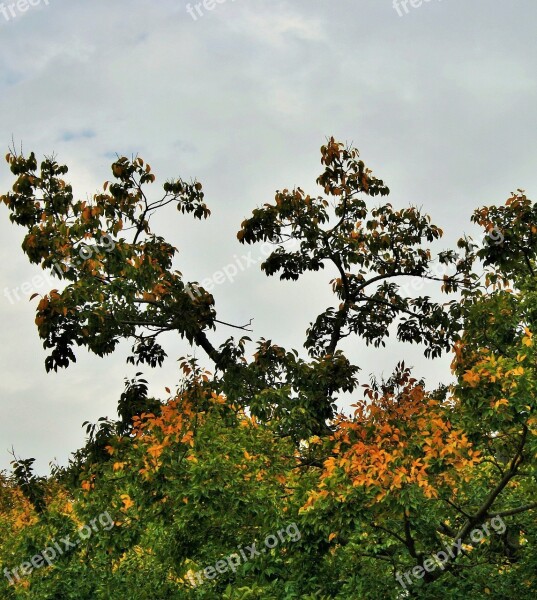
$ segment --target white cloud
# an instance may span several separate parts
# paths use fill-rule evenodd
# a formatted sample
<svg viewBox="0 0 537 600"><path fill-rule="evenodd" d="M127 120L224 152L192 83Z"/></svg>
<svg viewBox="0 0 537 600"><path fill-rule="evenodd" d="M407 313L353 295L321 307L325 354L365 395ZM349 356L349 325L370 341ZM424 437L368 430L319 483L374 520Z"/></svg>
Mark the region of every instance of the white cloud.
<svg viewBox="0 0 537 600"><path fill-rule="evenodd" d="M160 181L176 175L202 178L214 217L200 225L170 213L155 221L156 229L180 247L179 267L191 280L204 278L245 252L234 237L241 221L256 205L272 200L275 189L299 185L316 194L315 179L320 170L318 149L328 134L353 141L392 190L394 204L418 203L428 210L452 239L469 226L468 217L476 205L503 201L519 185L535 196L537 177L534 167L537 158L535 73L537 57L533 27L537 9L532 0L494 6L485 1L431 3L400 19L389 0L292 0L229 0L195 22L188 16L184 0L95 0L91 3L53 0L14 22L0 22L0 139L6 148L12 137L41 154L55 151L60 161L69 163L73 182L80 197L94 192L108 176L113 153L140 153L153 167ZM82 421L113 413L125 376L133 373L124 363L128 347L103 360L84 356L65 373L46 376L30 303L11 304L0 296L0 323L5 339L0 351L3 376L0 392L0 467L10 460L4 450L14 444L21 455L36 454L42 470L54 455L61 461L82 442ZM256 333L301 349L305 327L328 302L328 277L322 272L295 286L268 279L252 268L233 284L220 286L215 300L224 320L241 322L255 316ZM416 348L393 347L379 354L355 341L349 348L366 375L373 370L389 371L399 357L417 365L417 373L439 378L447 374L446 361L429 366ZM16 286L36 274L20 251L22 231L9 224L5 208L0 206L1 288ZM188 349L171 336L167 342L170 358L164 370L148 373L154 395L178 380L175 358ZM6 167L0 168L0 190L5 191L12 182ZM219 329L216 339L224 339L233 332Z"/></svg>

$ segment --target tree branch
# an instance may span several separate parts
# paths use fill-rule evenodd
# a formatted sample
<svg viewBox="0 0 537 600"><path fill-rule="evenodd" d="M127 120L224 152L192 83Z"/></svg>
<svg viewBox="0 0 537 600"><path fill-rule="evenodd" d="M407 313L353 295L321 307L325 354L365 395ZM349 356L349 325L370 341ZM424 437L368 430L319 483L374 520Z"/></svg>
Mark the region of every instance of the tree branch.
<svg viewBox="0 0 537 600"><path fill-rule="evenodd" d="M531 510L537 509L537 502L533 502L519 507L503 511L485 514L486 518L501 517L505 517L514 515Z"/></svg>

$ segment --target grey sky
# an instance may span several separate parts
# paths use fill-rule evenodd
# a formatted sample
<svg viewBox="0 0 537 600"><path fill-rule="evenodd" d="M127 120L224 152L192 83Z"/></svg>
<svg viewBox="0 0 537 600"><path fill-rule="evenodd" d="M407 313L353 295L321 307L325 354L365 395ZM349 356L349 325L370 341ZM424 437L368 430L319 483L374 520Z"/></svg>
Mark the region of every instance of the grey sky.
<svg viewBox="0 0 537 600"><path fill-rule="evenodd" d="M535 19L537 8L534 0L431 0L399 16L390 0L296 0L292 1L226 0L193 20L183 0L41 0L24 12L0 14L0 140L6 151L11 139L40 154L56 152L60 161L68 163L78 197L94 193L109 176L109 166L115 154L138 153L153 166L158 182L174 176L197 177L203 182L213 217L201 225L172 211L155 220L155 228L181 249L177 266L189 280L201 280L252 250L252 257L260 257L259 250L240 246L234 236L241 222L257 204L272 201L275 189L298 185L316 194L315 179L320 172L319 148L327 135L355 143L367 164L390 185L392 204L420 204L445 231L446 247L464 231L472 232L468 217L478 205L501 203L519 186L534 198L537 188L535 125L537 110ZM44 354L33 322L35 303L25 299L11 304L2 292L0 298L2 378L0 392L0 469L10 464L7 449L13 444L18 455L36 457L41 472L54 457L61 463L83 442L82 422L113 414L125 378L135 371L125 364L128 344L103 361L79 351L77 364L57 374L45 374ZM297 284L268 279L254 266L214 290L220 318L240 324L254 317L254 339L264 336L282 345L300 348L307 325L331 300L328 273L309 276ZM433 383L449 376L448 359L430 365L416 348L392 347L377 353L355 342L346 346L364 373L388 371L403 357ZM15 288L41 272L29 264L20 249L24 231L10 224L6 207L0 207L1 290ZM163 369L147 373L153 395L165 396L164 386L174 387L179 375L175 359L188 349L172 337L165 345L170 357ZM13 179L2 162L0 189L7 192ZM213 337L217 342L234 333L223 328Z"/></svg>

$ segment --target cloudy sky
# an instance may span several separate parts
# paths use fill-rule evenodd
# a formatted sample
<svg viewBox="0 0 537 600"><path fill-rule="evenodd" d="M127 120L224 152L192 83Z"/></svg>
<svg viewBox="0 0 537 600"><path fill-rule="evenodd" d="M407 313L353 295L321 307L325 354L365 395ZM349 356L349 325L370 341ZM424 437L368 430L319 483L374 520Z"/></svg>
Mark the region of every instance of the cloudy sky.
<svg viewBox="0 0 537 600"><path fill-rule="evenodd" d="M356 144L366 162L390 185L394 205L421 205L445 231L446 247L464 232L473 232L468 219L476 206L503 202L516 188L524 188L531 198L537 195L536 87L537 53L534 31L537 7L534 0L434 0L393 5L391 0L224 0L189 14L185 0L34 0L25 12L0 4L0 142L6 151L11 141L41 155L54 153L70 167L70 177L78 197L93 194L108 177L114 155L138 153L150 163L160 182L175 176L202 180L213 215L208 222L197 224L173 211L155 219L156 230L181 249L177 266L187 279L200 281L249 254L234 238L241 221L259 204L272 201L275 190L298 185L316 194L315 177L320 173L319 148L328 135ZM0 207L0 316L1 320L0 469L9 466L11 446L20 457L34 456L42 473L53 459L62 464L83 442L82 422L113 414L126 377L135 371L124 363L130 347L124 345L111 357L101 360L79 351L77 364L60 373L45 374L43 351L33 321L36 301L19 292L19 302L11 292L40 273L39 267L29 265L20 248L24 230L10 224L6 207ZM328 273L314 275L294 284L266 278L255 265L214 289L220 319L240 324L254 318L254 339L263 336L288 347L300 348L308 323L331 302ZM378 353L354 341L346 347L366 377L371 371L388 373L401 357L433 383L449 377L448 360L429 364L416 349L394 345ZM174 387L179 377L176 359L189 349L172 337L165 343L170 357L163 369L148 373L153 396L165 396L164 386ZM3 194L13 183L6 164L0 168L0 188ZM213 340L225 340L233 331L219 330ZM250 261L260 259L259 249L254 247Z"/></svg>

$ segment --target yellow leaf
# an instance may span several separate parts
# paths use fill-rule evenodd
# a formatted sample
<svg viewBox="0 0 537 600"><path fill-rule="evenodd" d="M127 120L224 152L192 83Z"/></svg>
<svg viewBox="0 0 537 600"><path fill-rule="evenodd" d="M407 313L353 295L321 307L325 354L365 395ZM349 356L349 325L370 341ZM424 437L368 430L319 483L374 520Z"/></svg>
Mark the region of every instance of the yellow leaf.
<svg viewBox="0 0 537 600"><path fill-rule="evenodd" d="M331 532L329 536L328 539L329 542L337 536L337 533L333 532L332 534Z"/></svg>
<svg viewBox="0 0 537 600"><path fill-rule="evenodd" d="M463 376L463 380L467 383L472 387L474 387L478 384L480 380L480 376L472 371L468 370Z"/></svg>
<svg viewBox="0 0 537 600"><path fill-rule="evenodd" d="M134 505L134 502L133 502L128 494L123 494L119 497L122 499L123 506L123 510L127 510Z"/></svg>
<svg viewBox="0 0 537 600"><path fill-rule="evenodd" d="M155 458L159 458L162 453L163 449L163 445L156 444L147 449L148 454L149 454Z"/></svg>

